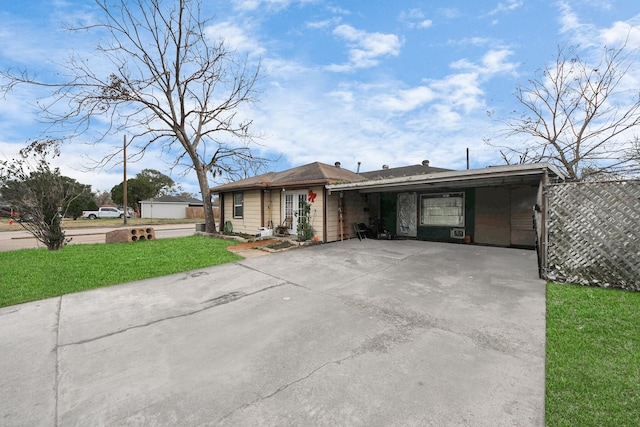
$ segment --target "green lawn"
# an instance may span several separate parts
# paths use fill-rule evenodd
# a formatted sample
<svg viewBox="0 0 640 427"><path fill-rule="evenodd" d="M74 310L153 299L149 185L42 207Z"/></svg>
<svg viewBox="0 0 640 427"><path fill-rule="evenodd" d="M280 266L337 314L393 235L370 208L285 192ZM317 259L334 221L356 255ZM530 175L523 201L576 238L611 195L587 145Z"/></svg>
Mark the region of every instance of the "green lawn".
<svg viewBox="0 0 640 427"><path fill-rule="evenodd" d="M75 292L211 266L234 261L242 258L227 251L226 247L237 242L199 236L153 240L135 243L70 245L58 251L49 251L43 248L4 252L0 252L0 307L48 298Z"/></svg>
<svg viewBox="0 0 640 427"><path fill-rule="evenodd" d="M550 283L547 287L547 340L546 363L546 424L553 427L562 426L640 426L640 292L585 287Z"/></svg>

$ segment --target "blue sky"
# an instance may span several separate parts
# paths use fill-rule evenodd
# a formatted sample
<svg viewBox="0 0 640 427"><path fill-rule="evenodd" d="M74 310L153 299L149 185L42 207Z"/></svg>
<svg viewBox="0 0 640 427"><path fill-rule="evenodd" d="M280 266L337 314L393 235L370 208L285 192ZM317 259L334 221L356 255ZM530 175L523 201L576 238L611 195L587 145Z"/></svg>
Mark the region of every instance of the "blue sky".
<svg viewBox="0 0 640 427"><path fill-rule="evenodd" d="M604 46L618 46L628 38L628 48L640 48L640 4L635 0L616 1L598 0L533 1L529 0L467 1L358 0L344 1L296 0L206 0L203 10L205 16L214 16L207 34L226 39L230 46L252 62L261 61L260 102L241 112L254 121L254 130L264 135L256 148L264 157L281 158L269 168L276 171L316 161L328 163L341 162L342 166L355 171L360 161L362 171L413 164L429 159L432 166L460 169L466 168L466 148L470 150L471 168L503 164L497 149L483 143L483 138L495 138L502 126L501 120L520 108L513 94L518 83L524 83L557 54L557 46L577 46L584 58L600 52ZM87 22L96 12L91 0L30 0L26 2L0 0L0 68L25 67L42 77L55 76L71 50L90 57L96 42L90 35L65 33L63 22ZM38 137L43 128L34 114L34 101L48 95L37 88L22 86L0 101L0 157L13 158L26 141ZM82 144L64 145L61 157L55 161L63 173L98 190L108 190L123 179L120 165L85 172L88 157L99 157L123 142L120 135L95 147ZM129 177L145 168L153 168L171 176L189 192L199 193L195 174L169 170L171 157L152 150L141 160L128 166Z"/></svg>

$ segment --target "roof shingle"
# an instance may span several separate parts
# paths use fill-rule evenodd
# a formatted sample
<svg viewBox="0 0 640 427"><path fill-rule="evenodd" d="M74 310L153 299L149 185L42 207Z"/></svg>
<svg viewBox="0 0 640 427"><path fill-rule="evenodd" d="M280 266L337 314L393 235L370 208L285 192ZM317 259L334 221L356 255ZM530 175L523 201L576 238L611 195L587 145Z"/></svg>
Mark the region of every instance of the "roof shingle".
<svg viewBox="0 0 640 427"><path fill-rule="evenodd" d="M366 180L364 177L346 169L318 162L297 167L280 172L271 172L222 185L211 188L211 192L218 193L235 190L241 190L276 187L281 188L308 185L330 184L344 182L356 182Z"/></svg>

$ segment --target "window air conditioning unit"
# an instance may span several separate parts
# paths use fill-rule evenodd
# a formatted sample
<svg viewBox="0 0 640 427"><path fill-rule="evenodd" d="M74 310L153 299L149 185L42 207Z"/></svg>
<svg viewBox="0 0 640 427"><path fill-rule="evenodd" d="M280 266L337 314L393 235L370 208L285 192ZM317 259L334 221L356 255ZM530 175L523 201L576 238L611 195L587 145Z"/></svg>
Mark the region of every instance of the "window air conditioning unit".
<svg viewBox="0 0 640 427"><path fill-rule="evenodd" d="M460 239L464 239L465 237L465 230L461 228L453 228L452 230L451 228L450 236L451 238Z"/></svg>

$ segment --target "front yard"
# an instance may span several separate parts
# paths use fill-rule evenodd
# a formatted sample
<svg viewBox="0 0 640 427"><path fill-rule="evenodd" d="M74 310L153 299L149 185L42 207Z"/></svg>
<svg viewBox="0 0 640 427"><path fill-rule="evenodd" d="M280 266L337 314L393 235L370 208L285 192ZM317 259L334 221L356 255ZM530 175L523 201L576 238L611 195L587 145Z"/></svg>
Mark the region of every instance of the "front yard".
<svg viewBox="0 0 640 427"><path fill-rule="evenodd" d="M609 289L594 288L550 283L547 288L546 381L546 425L551 426L640 426L640 293Z"/></svg>
<svg viewBox="0 0 640 427"><path fill-rule="evenodd" d="M547 287L546 358L546 425L551 426L640 426L640 293L549 283ZM85 290L206 267L241 259L226 249L233 241L194 236L185 238L153 240L138 244L113 244L75 245L53 252L42 249L0 252L0 307L8 306Z"/></svg>
<svg viewBox="0 0 640 427"><path fill-rule="evenodd" d="M70 245L58 251L49 251L45 249L30 249L6 252L0 252L0 307L23 303L96 288L202 268L238 260L242 258L226 250L235 241L196 236L153 240L133 244L127 243Z"/></svg>

